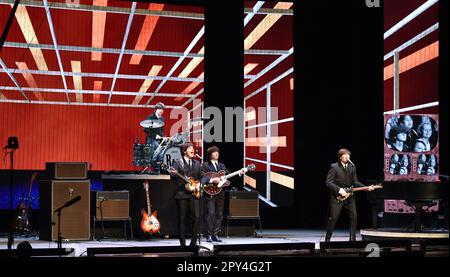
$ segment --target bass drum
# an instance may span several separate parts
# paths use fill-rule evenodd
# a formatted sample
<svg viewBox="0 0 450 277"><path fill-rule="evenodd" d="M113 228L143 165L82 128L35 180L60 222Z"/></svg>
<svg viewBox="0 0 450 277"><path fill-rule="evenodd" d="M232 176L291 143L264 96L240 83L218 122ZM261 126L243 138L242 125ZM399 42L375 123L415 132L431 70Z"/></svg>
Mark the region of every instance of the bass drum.
<svg viewBox="0 0 450 277"><path fill-rule="evenodd" d="M163 156L163 163L171 167L175 162L177 160L181 159L182 157L180 148L177 146L171 146L165 150Z"/></svg>

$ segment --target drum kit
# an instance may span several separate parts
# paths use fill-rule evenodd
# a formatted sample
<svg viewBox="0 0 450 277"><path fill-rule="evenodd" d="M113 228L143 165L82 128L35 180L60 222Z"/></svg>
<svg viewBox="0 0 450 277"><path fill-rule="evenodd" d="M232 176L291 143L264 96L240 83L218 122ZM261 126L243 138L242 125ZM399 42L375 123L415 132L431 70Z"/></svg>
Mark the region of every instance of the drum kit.
<svg viewBox="0 0 450 277"><path fill-rule="evenodd" d="M144 171L151 167L157 172L161 163L163 163L172 166L175 161L182 158L181 151L179 146L184 143L189 141L188 129L181 133L177 133L170 137L163 137L158 146L151 144L140 144L138 139L136 139L133 148L133 165L145 167ZM164 121L152 119L150 120L145 120L140 122L140 126L153 129L156 128L160 128L164 126Z"/></svg>

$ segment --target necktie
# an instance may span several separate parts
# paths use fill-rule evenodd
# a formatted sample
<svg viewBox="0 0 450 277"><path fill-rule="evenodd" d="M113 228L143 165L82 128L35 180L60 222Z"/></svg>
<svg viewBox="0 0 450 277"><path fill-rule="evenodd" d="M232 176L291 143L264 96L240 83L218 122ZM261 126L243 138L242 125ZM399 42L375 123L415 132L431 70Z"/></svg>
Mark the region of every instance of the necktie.
<svg viewBox="0 0 450 277"><path fill-rule="evenodd" d="M216 172L218 170L216 162L213 162L213 164Z"/></svg>

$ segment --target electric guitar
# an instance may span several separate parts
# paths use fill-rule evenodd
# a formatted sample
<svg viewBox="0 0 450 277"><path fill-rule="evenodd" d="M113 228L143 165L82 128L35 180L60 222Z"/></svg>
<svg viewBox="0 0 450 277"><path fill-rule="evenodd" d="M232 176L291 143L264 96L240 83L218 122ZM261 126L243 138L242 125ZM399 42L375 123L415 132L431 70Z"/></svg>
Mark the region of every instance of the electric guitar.
<svg viewBox="0 0 450 277"><path fill-rule="evenodd" d="M347 193L345 196L339 195L336 198L338 202L340 202L344 201L354 194L354 192L359 191L368 191L370 187L371 186L365 186L367 187L362 187L352 188L354 187L348 188L344 188L344 191L345 189ZM383 186L378 184L373 186L374 189L379 189L383 188Z"/></svg>
<svg viewBox="0 0 450 277"><path fill-rule="evenodd" d="M223 187L228 186L230 185L230 181L226 180L240 173L245 173L249 171L253 171L255 169L255 165L254 164L250 164L250 165L232 173L225 175L225 171L223 170L222 170L218 172L209 172L205 174L207 176L211 178L216 178L216 177L220 178L220 182L217 184L211 183L205 184L203 189L207 194L212 195L216 195L220 193Z"/></svg>
<svg viewBox="0 0 450 277"><path fill-rule="evenodd" d="M29 221L32 208L30 204L30 197L33 183L35 180L38 172L34 172L31 178L29 183L28 194L26 199L25 200L22 194L22 196L19 203L17 207L16 215L16 219L13 223L13 230L16 230L22 232L28 232L29 230L30 223Z"/></svg>
<svg viewBox="0 0 450 277"><path fill-rule="evenodd" d="M157 218L157 211L153 211L153 214L151 211L151 207L149 195L149 185L148 181L144 181L144 189L146 192L147 203L147 207L148 213L143 208L141 212L142 215L141 228L144 233L150 233L152 234L158 232L160 229L160 224Z"/></svg>
<svg viewBox="0 0 450 277"><path fill-rule="evenodd" d="M162 162L161 167L161 169L167 170L168 172L176 174L177 176L186 182L185 185L185 189L190 192L191 192L194 197L196 198L200 198L201 194L200 187L200 181L195 179L192 177L188 177L184 176L172 167L170 167Z"/></svg>

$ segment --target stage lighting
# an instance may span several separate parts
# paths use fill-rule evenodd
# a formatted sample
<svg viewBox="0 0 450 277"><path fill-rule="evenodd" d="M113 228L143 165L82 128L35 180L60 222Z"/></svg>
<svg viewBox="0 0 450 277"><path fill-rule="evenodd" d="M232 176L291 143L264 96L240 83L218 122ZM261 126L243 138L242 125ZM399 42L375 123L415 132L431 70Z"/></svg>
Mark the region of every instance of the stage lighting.
<svg viewBox="0 0 450 277"><path fill-rule="evenodd" d="M9 137L8 140L8 144L3 148L6 149L18 149L19 147L18 141L17 137Z"/></svg>

